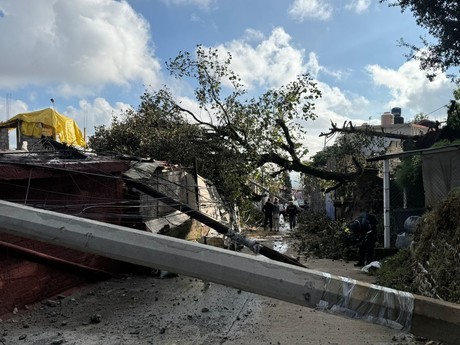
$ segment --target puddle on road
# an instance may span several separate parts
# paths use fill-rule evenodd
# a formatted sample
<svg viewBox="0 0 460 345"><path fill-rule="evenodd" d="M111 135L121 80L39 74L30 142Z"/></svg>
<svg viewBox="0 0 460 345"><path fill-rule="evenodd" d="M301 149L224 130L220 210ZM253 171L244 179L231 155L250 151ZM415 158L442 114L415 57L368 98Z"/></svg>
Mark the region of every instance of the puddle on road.
<svg viewBox="0 0 460 345"><path fill-rule="evenodd" d="M250 233L248 237L262 244L267 247L272 249L282 254L288 255L290 256L295 255L296 251L295 247L294 242L290 235L289 224L281 221L279 232L268 231L260 230L255 233ZM247 250L245 248L243 251Z"/></svg>
<svg viewBox="0 0 460 345"><path fill-rule="evenodd" d="M284 253L282 254L286 253L289 248L289 244L287 242L283 241L273 241L272 243L273 249L277 251L277 252Z"/></svg>

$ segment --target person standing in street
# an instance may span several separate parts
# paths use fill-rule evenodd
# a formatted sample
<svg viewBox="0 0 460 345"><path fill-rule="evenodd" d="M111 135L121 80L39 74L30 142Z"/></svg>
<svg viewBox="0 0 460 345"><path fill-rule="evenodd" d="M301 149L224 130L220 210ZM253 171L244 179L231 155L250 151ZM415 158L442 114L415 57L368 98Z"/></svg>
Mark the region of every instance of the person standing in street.
<svg viewBox="0 0 460 345"><path fill-rule="evenodd" d="M273 228L275 232L279 232L280 226L280 210L281 208L277 198L274 199L274 200L272 216L273 224Z"/></svg>
<svg viewBox="0 0 460 345"><path fill-rule="evenodd" d="M267 225L269 224L271 231L273 228L273 218L272 220L273 212L273 203L272 203L270 198L268 198L262 209L262 210L264 214L264 230L267 230Z"/></svg>
<svg viewBox="0 0 460 345"><path fill-rule="evenodd" d="M371 263L374 259L374 254L375 244L377 236L377 227L378 221L373 215L366 212L362 212L350 225L350 229L355 233L358 238L358 262L353 266L361 267Z"/></svg>
<svg viewBox="0 0 460 345"><path fill-rule="evenodd" d="M286 213L288 216L289 220L290 230L292 230L294 229L296 225L296 220L297 214L298 212L297 207L291 200L286 208Z"/></svg>

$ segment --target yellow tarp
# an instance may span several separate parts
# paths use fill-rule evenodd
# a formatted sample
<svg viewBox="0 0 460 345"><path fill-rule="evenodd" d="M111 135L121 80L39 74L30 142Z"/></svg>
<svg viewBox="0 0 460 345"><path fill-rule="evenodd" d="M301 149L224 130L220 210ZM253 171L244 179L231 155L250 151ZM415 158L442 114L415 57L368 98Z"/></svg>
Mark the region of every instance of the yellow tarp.
<svg viewBox="0 0 460 345"><path fill-rule="evenodd" d="M21 126L21 133L24 135L36 137L40 138L45 133L50 132L50 128L58 138L61 143L65 143L68 145L85 147L85 141L81 131L74 120L65 116L50 108L45 109L33 112L19 114L1 124L2 127L6 127L10 124L14 124L17 120L22 121Z"/></svg>

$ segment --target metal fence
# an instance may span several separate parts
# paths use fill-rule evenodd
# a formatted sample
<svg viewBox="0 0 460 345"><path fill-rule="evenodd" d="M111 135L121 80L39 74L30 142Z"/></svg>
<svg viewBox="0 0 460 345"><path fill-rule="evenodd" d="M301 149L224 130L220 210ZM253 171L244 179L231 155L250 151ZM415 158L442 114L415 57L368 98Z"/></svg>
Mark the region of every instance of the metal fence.
<svg viewBox="0 0 460 345"><path fill-rule="evenodd" d="M390 247L394 247L397 236L407 231L403 223L411 216L421 216L428 210L436 206L454 189L460 186L460 145L451 145L446 147L409 151L396 154L391 154L370 159L367 161L388 161L387 166L394 166L399 167L383 173L384 179L387 172L389 180L388 200L384 201L383 230L390 239L389 243ZM403 174L398 173L398 169L407 169ZM389 216L385 221L385 212L388 212Z"/></svg>
<svg viewBox="0 0 460 345"><path fill-rule="evenodd" d="M303 181L306 209L312 212L326 212L331 219L350 221L359 211L361 205L366 204L379 221L378 230L378 245L386 248L395 247L398 236L406 232L405 223L408 218L414 216L421 216L430 209L437 206L453 189L460 187L460 145L451 145L446 147L409 151L376 157L368 160L368 162L376 162L373 169L366 169L366 173L356 183L354 193L346 193L342 190L336 190L328 194L324 194L317 179L307 178ZM387 173L387 188L384 182ZM386 165L381 163L387 161Z"/></svg>

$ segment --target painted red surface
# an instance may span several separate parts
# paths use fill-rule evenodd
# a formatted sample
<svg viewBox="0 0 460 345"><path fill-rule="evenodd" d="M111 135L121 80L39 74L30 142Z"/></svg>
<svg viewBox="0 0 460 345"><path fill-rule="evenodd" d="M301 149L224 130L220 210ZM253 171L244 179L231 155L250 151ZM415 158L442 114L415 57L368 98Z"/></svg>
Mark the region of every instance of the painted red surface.
<svg viewBox="0 0 460 345"><path fill-rule="evenodd" d="M110 272L114 274L128 273L138 268L131 265L107 258L77 251L15 236L0 233L0 241L8 242L27 248L32 248L39 253L44 254L79 265L75 266L55 262L31 255L24 255L15 251L0 247L0 260L1 264L0 273L0 315L11 313L15 308L22 309L27 305L52 297L66 290L90 281L109 278L104 272ZM81 267L85 266L98 269L94 271L87 270ZM97 274L98 270L102 274Z"/></svg>
<svg viewBox="0 0 460 345"><path fill-rule="evenodd" d="M106 162L80 162L56 164L51 168L23 165L0 163L0 199L114 224L122 224L123 207L119 207L124 199L124 184L118 177L130 167L125 161L110 161ZM10 243L44 255L40 258L0 246L0 316L10 313L16 308L21 309L26 305L46 299L97 277L89 271L76 266L61 264L64 261L115 273L129 272L134 266L114 260L8 234L2 232L0 223L0 242ZM44 256L60 259L61 263L56 261L43 259Z"/></svg>

